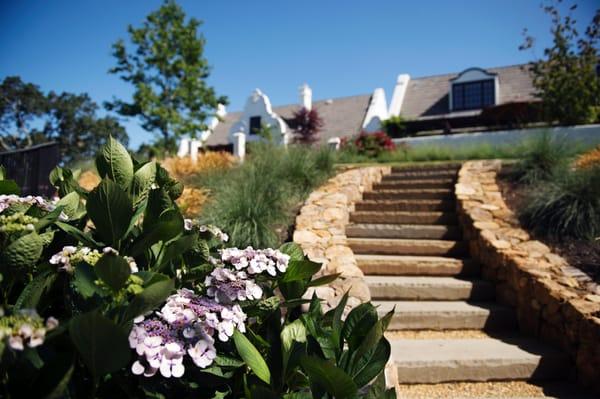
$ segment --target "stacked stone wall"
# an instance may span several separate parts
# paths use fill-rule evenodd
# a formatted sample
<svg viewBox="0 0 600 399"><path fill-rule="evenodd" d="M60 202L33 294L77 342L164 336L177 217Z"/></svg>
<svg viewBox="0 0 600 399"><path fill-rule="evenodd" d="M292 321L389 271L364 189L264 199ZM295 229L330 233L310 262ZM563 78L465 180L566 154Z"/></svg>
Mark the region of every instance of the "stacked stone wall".
<svg viewBox="0 0 600 399"><path fill-rule="evenodd" d="M506 205L496 180L502 168L502 162L496 161L470 161L463 164L456 186L457 204L460 223L468 240L472 257L481 263L483 277L496 283L496 295L499 302L513 306L517 311L520 329L525 333L556 346L566 352L573 361L573 371L579 381L600 391L600 296L589 292L573 275L572 269L564 258L552 252L548 246L534 239L521 227L515 215Z"/></svg>
<svg viewBox="0 0 600 399"><path fill-rule="evenodd" d="M309 195L296 219L293 241L300 245L310 260L324 264L318 275L341 274L339 278L328 285L309 289L306 296L310 298L315 291L322 300L324 309L329 309L336 306L345 292L349 293L347 309L353 308L359 304L370 300L370 294L362 273L347 242L345 231L346 226L349 222L349 215L354 209L354 203L360 200L364 191L370 190L373 184L380 181L383 175L391 172L390 167L380 166L353 169L341 172Z"/></svg>

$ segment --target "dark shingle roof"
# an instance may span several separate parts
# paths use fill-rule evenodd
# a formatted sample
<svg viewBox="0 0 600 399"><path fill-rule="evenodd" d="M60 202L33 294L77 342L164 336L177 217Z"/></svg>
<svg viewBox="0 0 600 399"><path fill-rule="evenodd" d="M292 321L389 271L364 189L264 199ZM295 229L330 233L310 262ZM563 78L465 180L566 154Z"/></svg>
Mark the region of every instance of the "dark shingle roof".
<svg viewBox="0 0 600 399"><path fill-rule="evenodd" d="M459 74L455 73L411 79L408 84L407 90L401 110L401 116L410 119L416 119L449 114L449 98L450 80L454 78ZM535 99L533 95L534 91L531 77L525 64L505 67L485 69L489 72L497 74L499 81L499 104L518 101L530 101Z"/></svg>
<svg viewBox="0 0 600 399"><path fill-rule="evenodd" d="M356 135L360 132L362 125L370 100L371 95L358 95L328 100L321 100L313 102L313 108L317 110L324 123L323 127L319 135L321 142L325 142L332 137L340 137ZM237 122L242 115L242 112L233 112L226 115L223 122L219 123L206 142L208 146L224 145L229 143L228 134L232 125ZM273 111L284 119L291 119L294 111L300 108L300 104L291 104L283 106L273 107Z"/></svg>

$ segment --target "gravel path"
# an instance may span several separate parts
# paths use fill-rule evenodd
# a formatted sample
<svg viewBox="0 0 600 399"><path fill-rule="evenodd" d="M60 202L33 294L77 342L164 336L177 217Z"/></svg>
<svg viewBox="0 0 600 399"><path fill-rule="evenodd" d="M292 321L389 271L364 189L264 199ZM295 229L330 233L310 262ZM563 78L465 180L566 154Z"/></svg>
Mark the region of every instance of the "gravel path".
<svg viewBox="0 0 600 399"><path fill-rule="evenodd" d="M509 398L513 399L520 398L575 398L580 399L593 398L592 394L587 394L574 386L567 383L538 385L522 381L511 381L507 382L495 382L461 383L400 385L397 398L416 399L447 399L470 398Z"/></svg>

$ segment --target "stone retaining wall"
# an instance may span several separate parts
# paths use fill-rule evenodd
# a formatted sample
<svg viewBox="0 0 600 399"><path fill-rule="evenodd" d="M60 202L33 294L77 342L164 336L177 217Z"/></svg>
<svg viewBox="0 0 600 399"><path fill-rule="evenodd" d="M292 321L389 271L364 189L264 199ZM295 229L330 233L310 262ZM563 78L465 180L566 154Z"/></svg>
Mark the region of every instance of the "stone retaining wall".
<svg viewBox="0 0 600 399"><path fill-rule="evenodd" d="M498 301L516 307L520 329L525 333L560 348L570 356L575 366L573 371L579 381L600 391L600 296L588 292L569 271L570 267L564 258L552 253L546 245L530 238L529 234L521 228L514 214L506 206L495 179L502 166L500 161L468 161L461 168L456 186L457 204L460 221L469 244L472 257L481 263L484 278L495 281Z"/></svg>
<svg viewBox="0 0 600 399"><path fill-rule="evenodd" d="M347 244L347 238L345 234L345 228L349 221L349 215L354 209L354 203L362 198L362 193L371 189L373 183L379 182L383 175L391 172L391 168L384 166L376 166L349 170L339 174L329 180L315 191L311 193L301 209L296 221L293 241L300 245L310 260L324 264L318 275L341 273L340 277L329 285L308 289L307 298L311 298L314 291L323 301L323 309L327 310L336 306L345 292L349 290L349 298L347 304L347 309L353 308L359 304L370 300L369 290L363 279L363 274L357 265L353 252Z"/></svg>

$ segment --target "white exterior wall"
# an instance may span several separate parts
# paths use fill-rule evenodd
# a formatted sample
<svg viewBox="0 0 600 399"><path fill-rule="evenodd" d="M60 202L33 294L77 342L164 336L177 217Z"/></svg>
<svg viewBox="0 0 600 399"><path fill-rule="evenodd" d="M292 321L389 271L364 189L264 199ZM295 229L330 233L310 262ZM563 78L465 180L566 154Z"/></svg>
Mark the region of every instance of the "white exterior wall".
<svg viewBox="0 0 600 399"><path fill-rule="evenodd" d="M381 122L388 118L387 104L384 88L377 88L373 93L362 126L363 130L370 132L374 132L381 129Z"/></svg>
<svg viewBox="0 0 600 399"><path fill-rule="evenodd" d="M410 78L409 74L401 74L397 76L397 80L392 96L388 113L388 117L400 115L404 99Z"/></svg>
<svg viewBox="0 0 600 399"><path fill-rule="evenodd" d="M552 136L580 142L586 144L600 144L600 124L594 125L588 125L569 127L537 128L487 132L467 133L421 137L411 137L407 138L393 139L395 144L405 143L412 147L425 146L452 147L459 147L485 143L498 146L510 144L517 144L524 139L529 139L548 131Z"/></svg>
<svg viewBox="0 0 600 399"><path fill-rule="evenodd" d="M283 119L273 112L269 98L258 89L257 88L247 100L241 118L231 128L229 132L229 143L235 143L234 136L237 133L242 133L246 135L246 141L249 142L261 140L261 137L257 135L251 135L249 131L249 121L251 117L261 116L261 123L270 127L274 142L280 144L287 145L290 140L291 135L287 126Z"/></svg>

